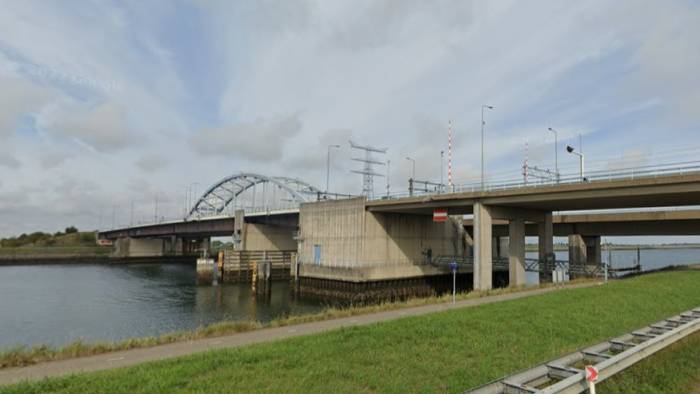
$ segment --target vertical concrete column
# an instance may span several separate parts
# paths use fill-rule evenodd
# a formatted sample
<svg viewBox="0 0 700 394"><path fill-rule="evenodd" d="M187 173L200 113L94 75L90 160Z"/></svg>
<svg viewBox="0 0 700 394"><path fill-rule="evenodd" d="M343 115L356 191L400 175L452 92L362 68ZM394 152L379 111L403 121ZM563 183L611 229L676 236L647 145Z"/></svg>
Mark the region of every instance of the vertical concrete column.
<svg viewBox="0 0 700 394"><path fill-rule="evenodd" d="M539 235L538 240L540 268L539 278L541 283L552 282L552 271L553 267L547 265L545 262L554 258L553 243L553 231L552 212L544 212L544 221L538 224Z"/></svg>
<svg viewBox="0 0 700 394"><path fill-rule="evenodd" d="M578 234L571 234L568 236L569 252L569 265L570 275L573 277L580 275L583 271L583 267L587 260L587 254L586 245L582 236Z"/></svg>
<svg viewBox="0 0 700 394"><path fill-rule="evenodd" d="M465 239L466 246L465 251L465 256L468 258L474 258L474 246L473 227L471 228L466 230L464 235Z"/></svg>
<svg viewBox="0 0 700 394"><path fill-rule="evenodd" d="M587 260L586 255L586 245L583 236L576 234L571 234L568 236L569 250L569 257L570 263L575 263L580 264Z"/></svg>
<svg viewBox="0 0 700 394"><path fill-rule="evenodd" d="M474 251L473 286L474 290L488 290L492 288L492 218L488 207L479 202L474 205Z"/></svg>
<svg viewBox="0 0 700 394"><path fill-rule="evenodd" d="M232 235L234 247L235 250L245 250L245 238L244 229L245 215L244 210L236 210L234 214L234 231Z"/></svg>
<svg viewBox="0 0 700 394"><path fill-rule="evenodd" d="M587 265L592 265L596 266L601 265L602 261L601 236L587 236L584 237L586 253L586 259L585 261Z"/></svg>
<svg viewBox="0 0 700 394"><path fill-rule="evenodd" d="M509 222L509 285L510 287L522 286L526 284L525 259L525 223L523 218L517 218Z"/></svg>

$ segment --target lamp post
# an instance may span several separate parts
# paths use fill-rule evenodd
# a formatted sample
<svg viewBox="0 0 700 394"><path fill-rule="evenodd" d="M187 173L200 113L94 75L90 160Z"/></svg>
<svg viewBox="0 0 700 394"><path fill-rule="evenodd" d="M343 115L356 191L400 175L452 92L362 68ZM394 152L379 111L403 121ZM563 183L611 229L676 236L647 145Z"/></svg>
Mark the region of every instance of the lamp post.
<svg viewBox="0 0 700 394"><path fill-rule="evenodd" d="M481 110L481 188L483 192L485 184L484 173L484 130L485 126L484 113L484 109L489 109L493 111L494 107L489 105L482 105Z"/></svg>
<svg viewBox="0 0 700 394"><path fill-rule="evenodd" d="M412 162L412 177L411 179L415 180L415 166L416 162L415 159L414 159L410 157L406 157L406 159Z"/></svg>
<svg viewBox="0 0 700 394"><path fill-rule="evenodd" d="M558 131L549 126L548 130L554 133L555 139L554 147L555 155L555 170L556 182L559 183L560 177L558 166Z"/></svg>
<svg viewBox="0 0 700 394"><path fill-rule="evenodd" d="M340 145L334 144L332 145L328 145L327 150L327 163L326 190L325 190L327 195L329 191L330 168L330 154L331 148L340 148Z"/></svg>
<svg viewBox="0 0 700 394"><path fill-rule="evenodd" d="M580 165L580 177L582 182L585 181L584 161L585 157L583 153L575 151L574 147L568 146L566 148L568 153L570 153L578 156L579 157Z"/></svg>

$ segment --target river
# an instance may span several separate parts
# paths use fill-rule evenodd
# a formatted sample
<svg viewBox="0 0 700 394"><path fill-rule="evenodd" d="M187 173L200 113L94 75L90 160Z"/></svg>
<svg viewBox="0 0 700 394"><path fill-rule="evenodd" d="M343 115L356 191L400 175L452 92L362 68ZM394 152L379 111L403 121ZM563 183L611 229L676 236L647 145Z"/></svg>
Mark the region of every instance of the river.
<svg viewBox="0 0 700 394"><path fill-rule="evenodd" d="M302 300L292 297L288 281L274 282L270 300L264 301L253 298L248 284L224 284L216 287L195 285L195 271L193 266L173 264L109 265L87 264L56 265L0 266L0 349L21 345L47 344L57 346L79 339L86 341L111 341L134 337L151 336L174 331L192 329L222 320L252 320L267 321L281 316L312 313L325 309L329 304L318 300ZM661 268L669 265L688 264L700 261L700 249L654 249L641 251L642 267L646 270ZM631 266L636 256L635 250L613 251L613 267ZM528 273L528 281L536 282L537 273ZM557 252L557 259L567 259L567 252ZM537 256L528 252L528 257Z"/></svg>

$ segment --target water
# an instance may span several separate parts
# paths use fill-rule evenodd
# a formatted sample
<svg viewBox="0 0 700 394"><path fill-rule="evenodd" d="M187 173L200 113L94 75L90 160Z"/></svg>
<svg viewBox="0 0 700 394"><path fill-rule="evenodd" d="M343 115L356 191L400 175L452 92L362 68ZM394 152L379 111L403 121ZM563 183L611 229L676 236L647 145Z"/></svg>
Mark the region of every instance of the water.
<svg viewBox="0 0 700 394"><path fill-rule="evenodd" d="M0 266L0 350L19 344L29 345L40 344L62 345L78 339L89 341L107 340L112 341L133 337L152 336L174 331L192 329L221 320L253 320L268 321L277 317L317 312L327 307L327 302L293 299L288 281L274 282L269 301L255 300L248 284L224 284L216 287L195 285L195 270L193 266L162 264L158 265L59 265L37 266ZM666 266L700 262L700 249L641 250L642 266L644 270L658 269ZM636 250L613 252L613 267L631 266L636 258ZM528 282L537 284L537 273L528 273ZM569 253L556 251L557 260L566 260ZM528 253L527 258L536 258L537 253ZM603 259L607 262L607 252L603 251Z"/></svg>
<svg viewBox="0 0 700 394"><path fill-rule="evenodd" d="M640 256L642 271L650 271L674 265L686 265L700 263L700 249L696 248L677 249L640 249ZM624 268L636 265L637 255L637 249L633 250L612 250L610 268ZM534 272L526 272L526 281L531 284L539 284L538 273ZM555 251L556 260L568 261L568 251ZM526 258L538 259L538 252L526 252ZM603 248L602 255L602 261L607 263L609 258L608 251Z"/></svg>
<svg viewBox="0 0 700 394"><path fill-rule="evenodd" d="M139 265L77 265L9 266L0 267L0 349L20 344L28 345L41 344L62 345L78 339L89 341L106 340L111 341L134 337L152 336L174 331L192 329L222 320L252 320L267 321L281 316L319 312L326 307L322 302L292 299L289 282L273 282L270 299L266 302L252 298L250 284L225 284L217 286L195 286L196 274L194 266L170 264L143 264Z"/></svg>

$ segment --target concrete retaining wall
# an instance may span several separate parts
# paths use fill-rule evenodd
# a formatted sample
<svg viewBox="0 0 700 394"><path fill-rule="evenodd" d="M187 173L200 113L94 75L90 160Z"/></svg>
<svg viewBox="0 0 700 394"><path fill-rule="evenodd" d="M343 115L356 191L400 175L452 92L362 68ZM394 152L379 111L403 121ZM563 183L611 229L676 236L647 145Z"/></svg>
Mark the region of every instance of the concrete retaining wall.
<svg viewBox="0 0 700 394"><path fill-rule="evenodd" d="M365 211L365 198L358 198L349 200L329 201L304 204L300 207L300 229L302 242L299 252L301 261L300 276L353 281L371 281L445 274L445 270L430 266L427 253L430 249L433 258L442 255L464 255L466 243L464 229L458 220L452 219L443 223L432 222L432 216L390 213L376 213Z"/></svg>
<svg viewBox="0 0 700 394"><path fill-rule="evenodd" d="M296 251L297 247L297 243L293 237L296 227L279 226L273 225L250 223L246 223L244 227L244 239L243 243L245 250L258 251L266 250L269 251Z"/></svg>

